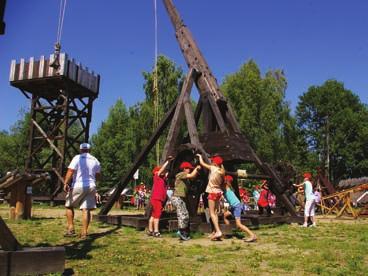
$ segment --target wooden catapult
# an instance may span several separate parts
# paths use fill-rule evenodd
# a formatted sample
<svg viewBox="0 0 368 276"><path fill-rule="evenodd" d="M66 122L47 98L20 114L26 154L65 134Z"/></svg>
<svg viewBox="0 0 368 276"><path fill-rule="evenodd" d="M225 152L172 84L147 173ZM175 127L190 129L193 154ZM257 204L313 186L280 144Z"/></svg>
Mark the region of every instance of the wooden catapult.
<svg viewBox="0 0 368 276"><path fill-rule="evenodd" d="M335 214L337 218L338 218L345 214L351 216L356 220L360 214L364 211L368 209L368 205L359 212L353 208L352 203L352 194L359 192L368 192L368 182L354 187L327 195L322 197L320 205L322 214L326 215L330 215Z"/></svg>
<svg viewBox="0 0 368 276"><path fill-rule="evenodd" d="M138 228L143 228L147 222L146 218L139 218L140 223L134 224L132 216L111 216L107 215L118 198L159 138L165 129L169 126L169 131L163 151L161 160L165 160L169 156L175 157L171 167L171 180L175 176L182 161L193 161L196 153L201 153L207 163L210 155L220 155L224 160L224 166L228 174L238 176L235 166L242 163L253 163L261 173L256 174L242 173L244 177L255 179L269 179L271 191L276 195L279 202L291 218L298 218L294 207L285 193L287 187L272 168L258 157L243 134L235 117L233 110L220 90L219 86L206 61L199 49L190 32L180 17L171 0L163 1L175 30L177 39L189 69L178 98L163 118L147 144L136 158L131 168L121 180L108 200L101 210L98 217L102 221L114 224L134 225ZM204 192L207 184L207 175L202 175L195 185L196 189L187 199L187 204L192 222L197 214L197 208L200 194ZM194 112L191 105L190 94L194 83L199 91L200 97ZM179 137L180 128L185 125L188 133L186 137ZM238 194L238 184L234 182L234 189ZM199 131L200 120L202 120L201 131Z"/></svg>

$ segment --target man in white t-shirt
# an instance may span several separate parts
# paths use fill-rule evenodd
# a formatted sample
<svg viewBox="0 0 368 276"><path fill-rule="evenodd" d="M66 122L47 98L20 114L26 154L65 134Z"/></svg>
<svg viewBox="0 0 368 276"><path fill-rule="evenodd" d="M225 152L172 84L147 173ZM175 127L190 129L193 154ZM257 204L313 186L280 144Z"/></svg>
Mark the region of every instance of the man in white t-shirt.
<svg viewBox="0 0 368 276"><path fill-rule="evenodd" d="M64 191L67 192L65 205L66 209L67 225L67 231L65 236L75 236L74 221L74 208L79 207L82 211L82 226L81 237L84 238L87 236L89 224L91 219L91 215L90 211L96 208L96 180L99 180L101 176L101 169L99 161L89 153L91 146L87 143L82 143L80 146L80 154L75 156L68 167L64 182Z"/></svg>

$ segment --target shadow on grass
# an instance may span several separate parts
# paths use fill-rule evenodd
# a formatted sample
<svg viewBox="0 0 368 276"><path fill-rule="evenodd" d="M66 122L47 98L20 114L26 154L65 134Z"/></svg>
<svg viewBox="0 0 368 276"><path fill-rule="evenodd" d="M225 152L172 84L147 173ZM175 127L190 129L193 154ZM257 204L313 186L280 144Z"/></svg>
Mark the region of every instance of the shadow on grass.
<svg viewBox="0 0 368 276"><path fill-rule="evenodd" d="M92 245L98 239L111 234L122 227L118 226L108 231L98 233L94 233L89 235L84 239L74 240L68 243L64 244L54 245L47 243L42 242L35 245L37 247L44 247L61 246L65 247L66 259L78 260L79 259L92 259L88 254L91 250L103 247L105 247L100 245ZM27 246L27 244L24 245Z"/></svg>
<svg viewBox="0 0 368 276"><path fill-rule="evenodd" d="M105 246L97 245L93 245L94 241L98 239L111 234L121 228L122 227L118 226L110 230L100 233L94 233L87 236L87 238L81 240L73 241L64 245L66 253L66 259L74 259L72 260L81 259L91 259L91 256L88 255L89 252L94 249L103 247Z"/></svg>

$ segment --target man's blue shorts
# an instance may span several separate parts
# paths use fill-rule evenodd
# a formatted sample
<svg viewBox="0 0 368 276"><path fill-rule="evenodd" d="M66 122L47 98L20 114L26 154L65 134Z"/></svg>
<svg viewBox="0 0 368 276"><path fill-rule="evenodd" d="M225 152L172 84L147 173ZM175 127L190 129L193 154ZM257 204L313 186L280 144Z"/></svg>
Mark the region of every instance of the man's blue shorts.
<svg viewBox="0 0 368 276"><path fill-rule="evenodd" d="M231 206L230 210L234 218L239 219L241 218L242 208L242 204L240 203L236 204L238 205L232 206Z"/></svg>

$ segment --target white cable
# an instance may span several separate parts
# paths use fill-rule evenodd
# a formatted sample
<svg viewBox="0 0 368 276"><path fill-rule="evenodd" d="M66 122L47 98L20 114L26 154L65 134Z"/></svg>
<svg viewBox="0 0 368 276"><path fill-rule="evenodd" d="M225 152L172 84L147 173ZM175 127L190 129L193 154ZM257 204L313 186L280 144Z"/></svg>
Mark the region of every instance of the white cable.
<svg viewBox="0 0 368 276"><path fill-rule="evenodd" d="M57 36L57 40L55 41L60 44L62 32L63 24L65 15L66 5L67 0L60 0L59 16L58 25Z"/></svg>

